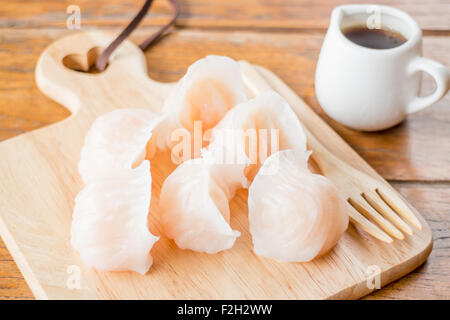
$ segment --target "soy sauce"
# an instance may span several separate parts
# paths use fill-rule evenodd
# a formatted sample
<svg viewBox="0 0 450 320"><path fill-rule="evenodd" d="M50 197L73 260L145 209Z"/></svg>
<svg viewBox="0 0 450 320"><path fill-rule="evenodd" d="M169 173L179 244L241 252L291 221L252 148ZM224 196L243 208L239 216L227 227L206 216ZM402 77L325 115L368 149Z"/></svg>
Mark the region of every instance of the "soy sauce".
<svg viewBox="0 0 450 320"><path fill-rule="evenodd" d="M381 28L382 29L370 29L364 26L357 26L355 27L351 27L344 30L343 29L343 33L346 37L348 39L354 43L367 48L378 49L389 49L397 47L401 45L407 41L407 39L397 32Z"/></svg>

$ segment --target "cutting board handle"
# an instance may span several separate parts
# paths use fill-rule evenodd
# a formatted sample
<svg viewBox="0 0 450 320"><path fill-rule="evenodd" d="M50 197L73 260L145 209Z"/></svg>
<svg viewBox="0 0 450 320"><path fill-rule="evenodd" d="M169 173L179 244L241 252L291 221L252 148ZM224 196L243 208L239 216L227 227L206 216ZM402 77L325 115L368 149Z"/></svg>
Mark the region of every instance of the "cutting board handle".
<svg viewBox="0 0 450 320"><path fill-rule="evenodd" d="M90 65L94 64L97 54L114 39L116 35L97 31L90 31L70 35L60 39L49 45L41 55L38 61L35 74L38 87L47 96L66 107L74 114L87 113L94 115L105 112L104 104L111 105L111 110L121 107L147 107L143 106L129 105L129 97L135 92L148 92L153 95L152 98L164 98L167 93L165 89L168 84L159 83L152 80L148 77L145 57L142 51L130 41L125 41L121 44L110 58L108 67L102 73L90 73L81 71L80 69L88 70ZM97 95L98 99L91 99Z"/></svg>

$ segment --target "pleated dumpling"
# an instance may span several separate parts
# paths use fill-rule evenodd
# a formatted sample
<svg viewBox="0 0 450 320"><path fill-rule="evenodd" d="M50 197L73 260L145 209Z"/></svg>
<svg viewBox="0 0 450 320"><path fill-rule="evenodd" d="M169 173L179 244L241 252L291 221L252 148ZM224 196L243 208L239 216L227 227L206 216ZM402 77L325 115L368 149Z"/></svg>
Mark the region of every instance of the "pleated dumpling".
<svg viewBox="0 0 450 320"><path fill-rule="evenodd" d="M182 163L165 181L162 187L160 198L161 220L166 236L173 239L180 248L209 253L214 253L231 248L240 233L231 229L229 224L230 214L228 202L235 192L227 188L223 189L214 177L214 167L209 165L202 159L193 159Z"/></svg>
<svg viewBox="0 0 450 320"><path fill-rule="evenodd" d="M155 148L156 144L153 148L147 148L149 142L155 129L163 120L166 116L149 110L141 109L119 109L100 116L94 121L85 138L85 142L81 152L78 168L81 175L85 183L112 170L124 168L130 169L140 164L150 150Z"/></svg>
<svg viewBox="0 0 450 320"><path fill-rule="evenodd" d="M238 105L227 113L223 119L212 131L211 145L208 147L209 153L216 154L217 162L228 162L230 158L236 163L246 162L246 176L251 181L267 157L280 150L294 149L299 150L306 150L306 137L299 119L284 98L272 89L244 103Z"/></svg>
<svg viewBox="0 0 450 320"><path fill-rule="evenodd" d="M231 58L223 56L210 55L193 63L188 69L186 74L179 81L167 99L162 110L168 117L159 133L158 145L161 150L174 145L172 134L175 129L183 128L192 134L194 130L194 122L201 121L202 133L209 129L213 128L222 118L227 112L237 104L246 101L246 93L242 75L239 64Z"/></svg>
<svg viewBox="0 0 450 320"><path fill-rule="evenodd" d="M149 161L145 160L136 169L118 169L114 171L114 175L104 175L91 182L76 196L71 229L71 244L80 254L83 263L103 271L122 271L131 270L144 274L152 264L152 259L150 252L153 245L159 238L151 234L147 225L147 219L151 196L151 178Z"/></svg>
<svg viewBox="0 0 450 320"><path fill-rule="evenodd" d="M321 175L311 173L307 167L308 158L311 153L298 150L285 150L274 154L267 159L250 186L248 200L250 230L256 254L272 258L282 262L306 262L332 249L347 228L349 219L345 202L340 196L337 189L330 180ZM272 168L269 170L265 170L267 166Z"/></svg>
<svg viewBox="0 0 450 320"><path fill-rule="evenodd" d="M144 159L152 157L152 150L156 147L151 138L154 130L166 116L151 111L140 109L120 109L97 117L86 136L79 164L79 171L86 185L76 197L71 226L71 244L80 254L82 260L85 264L103 271L119 271L132 270L144 274L152 264L151 249L158 238L150 233L147 222L151 198L151 182L150 161Z"/></svg>

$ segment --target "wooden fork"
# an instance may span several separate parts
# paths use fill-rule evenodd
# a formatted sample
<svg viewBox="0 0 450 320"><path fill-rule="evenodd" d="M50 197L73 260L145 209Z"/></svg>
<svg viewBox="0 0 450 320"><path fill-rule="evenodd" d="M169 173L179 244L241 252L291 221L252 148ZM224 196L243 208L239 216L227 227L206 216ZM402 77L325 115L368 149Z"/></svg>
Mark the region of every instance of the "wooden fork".
<svg viewBox="0 0 450 320"><path fill-rule="evenodd" d="M393 188L388 184L378 180L363 172L354 168L338 158L331 152L303 125L304 130L307 137L308 145L313 152L312 157L326 177L333 181L346 201L351 222L359 226L368 233L378 239L389 243L393 241L392 237L403 240L404 234L413 235L412 229L403 219L421 231L422 226L419 220L408 206ZM241 61L241 68L245 79L251 80L246 82L252 92L256 95L268 90L273 90L272 88L253 66L247 62Z"/></svg>

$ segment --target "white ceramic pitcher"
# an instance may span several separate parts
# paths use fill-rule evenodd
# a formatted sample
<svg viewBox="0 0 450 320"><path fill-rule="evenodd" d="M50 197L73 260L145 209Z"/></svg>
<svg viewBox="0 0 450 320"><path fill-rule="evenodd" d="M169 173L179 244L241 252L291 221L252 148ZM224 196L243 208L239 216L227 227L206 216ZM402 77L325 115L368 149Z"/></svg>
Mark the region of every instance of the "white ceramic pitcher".
<svg viewBox="0 0 450 320"><path fill-rule="evenodd" d="M450 75L445 66L432 60L422 57L422 36L421 31L416 22L407 14L399 10L387 6L369 5L343 5L334 9L331 16L330 25L323 43L316 69L315 82L316 95L321 106L330 117L347 126L361 131L374 131L389 128L399 123L409 114L420 110L435 103L445 95L449 89L450 81ZM408 40L400 46L390 49L372 49L358 45L347 39L342 30L353 26L368 25L367 22L380 24L384 28L392 30L404 36ZM424 97L419 97L421 81L420 70L429 73L436 82L436 90L431 95Z"/></svg>

